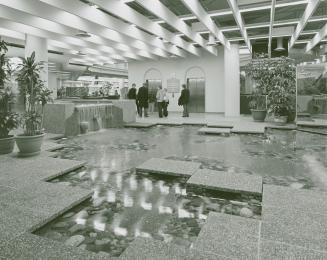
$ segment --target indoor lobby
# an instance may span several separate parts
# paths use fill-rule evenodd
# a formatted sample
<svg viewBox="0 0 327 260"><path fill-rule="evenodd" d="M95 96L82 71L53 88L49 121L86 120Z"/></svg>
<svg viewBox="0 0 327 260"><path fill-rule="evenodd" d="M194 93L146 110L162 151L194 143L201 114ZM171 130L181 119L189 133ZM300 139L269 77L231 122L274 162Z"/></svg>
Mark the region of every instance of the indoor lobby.
<svg viewBox="0 0 327 260"><path fill-rule="evenodd" d="M0 260L74 259L171 260L271 260L327 260L327 0L0 0Z"/></svg>

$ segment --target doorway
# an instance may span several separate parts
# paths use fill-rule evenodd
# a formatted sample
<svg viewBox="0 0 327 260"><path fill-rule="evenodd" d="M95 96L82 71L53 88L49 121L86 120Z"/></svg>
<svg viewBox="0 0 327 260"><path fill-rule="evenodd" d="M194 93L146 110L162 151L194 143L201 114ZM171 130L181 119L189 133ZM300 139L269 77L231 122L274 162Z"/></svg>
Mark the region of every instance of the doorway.
<svg viewBox="0 0 327 260"><path fill-rule="evenodd" d="M205 79L203 78L188 78L187 81L187 85L190 92L189 111L191 113L204 113L205 111Z"/></svg>

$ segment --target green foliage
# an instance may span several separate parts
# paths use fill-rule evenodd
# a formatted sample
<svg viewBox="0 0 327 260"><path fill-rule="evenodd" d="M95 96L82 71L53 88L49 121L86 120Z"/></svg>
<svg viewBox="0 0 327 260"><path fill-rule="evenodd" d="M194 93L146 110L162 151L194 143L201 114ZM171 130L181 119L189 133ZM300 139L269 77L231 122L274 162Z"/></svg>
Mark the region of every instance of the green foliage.
<svg viewBox="0 0 327 260"><path fill-rule="evenodd" d="M8 62L5 56L7 52L7 47L6 42L0 40L0 138L6 138L11 130L17 128L19 123L19 119L18 114L10 111L10 102L13 102L13 94L10 85L5 85L5 84L10 74L10 70L8 68Z"/></svg>
<svg viewBox="0 0 327 260"><path fill-rule="evenodd" d="M18 71L17 80L19 84L19 89L20 93L24 96L27 104L26 112L23 117L22 124L24 128L24 134L30 136L37 135L42 133L43 111L43 107L47 102L51 100L51 91L44 86L44 82L40 78L40 73L43 67L41 62L36 62L35 57L35 52L33 52L31 56L24 59ZM40 112L37 108L38 104L42 105L42 109Z"/></svg>
<svg viewBox="0 0 327 260"><path fill-rule="evenodd" d="M266 95L263 94L260 90L256 89L252 94L251 101L250 100L249 105L250 109L265 110L266 108Z"/></svg>
<svg viewBox="0 0 327 260"><path fill-rule="evenodd" d="M254 99L257 105L261 103L258 101L259 95L267 95L267 104L268 112L276 116L283 115L288 115L295 112L296 76L296 69L293 60L286 57L282 57L269 59L260 54L259 59L253 59L246 69L247 74L256 82L256 92L254 96Z"/></svg>
<svg viewBox="0 0 327 260"><path fill-rule="evenodd" d="M6 138L11 130L16 128L19 126L19 122L20 122L19 116L17 113L11 112L10 111L6 113L2 112L0 112L0 138Z"/></svg>

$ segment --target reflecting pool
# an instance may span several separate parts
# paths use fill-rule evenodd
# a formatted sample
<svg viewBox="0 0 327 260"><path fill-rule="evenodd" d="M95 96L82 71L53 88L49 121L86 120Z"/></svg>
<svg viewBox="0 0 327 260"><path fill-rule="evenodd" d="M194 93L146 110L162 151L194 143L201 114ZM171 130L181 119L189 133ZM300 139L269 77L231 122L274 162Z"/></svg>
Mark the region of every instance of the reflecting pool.
<svg viewBox="0 0 327 260"><path fill-rule="evenodd" d="M305 132L269 130L265 136L251 135L209 136L196 134L199 127L169 127L160 126L149 129L113 129L62 140L67 146L59 152L58 157L88 161L88 166L50 181L88 189L93 192L92 197L40 229L36 233L43 236L92 251L107 253L112 256L119 256L136 237L147 237L190 247L200 231L210 211L219 212L253 218L260 218L261 212L260 197L237 195L222 193L202 192L186 189L185 179L144 173L136 175L134 167L153 157L200 162L202 167L218 171L225 171L231 174L236 173L257 174L263 176L264 183L289 186L293 188L318 189L327 190L326 173L327 164L326 137Z"/></svg>

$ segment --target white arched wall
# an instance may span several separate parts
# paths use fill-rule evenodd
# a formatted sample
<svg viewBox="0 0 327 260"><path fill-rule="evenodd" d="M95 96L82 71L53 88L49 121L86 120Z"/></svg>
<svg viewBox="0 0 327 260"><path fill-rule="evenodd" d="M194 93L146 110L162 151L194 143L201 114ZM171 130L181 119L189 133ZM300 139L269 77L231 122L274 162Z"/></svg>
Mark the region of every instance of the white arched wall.
<svg viewBox="0 0 327 260"><path fill-rule="evenodd" d="M147 70L144 74L143 82L144 82L148 79L151 80L158 80L158 79L162 80L162 74L158 69L154 68L151 68Z"/></svg>
<svg viewBox="0 0 327 260"><path fill-rule="evenodd" d="M204 78L204 79L206 78L205 73L205 72L201 67L197 66L193 66L193 67L188 68L185 73L184 82L188 81L187 80L187 78Z"/></svg>
<svg viewBox="0 0 327 260"><path fill-rule="evenodd" d="M192 56L185 58L164 59L160 60L138 61L130 62L128 71L129 77L129 85L136 83L137 87L140 87L144 81L146 72L152 69L155 69L160 72L163 85L163 89L167 87L167 79L174 77L180 80L180 84L185 83L186 77L191 77L193 72L195 77L201 73L200 75L205 75L206 85L206 112L224 113L225 106L224 99L224 49L221 47L218 48L218 56L212 55L204 51L200 57ZM170 97L169 111L182 111L182 108L176 104L181 93L176 93L173 98L171 94Z"/></svg>

